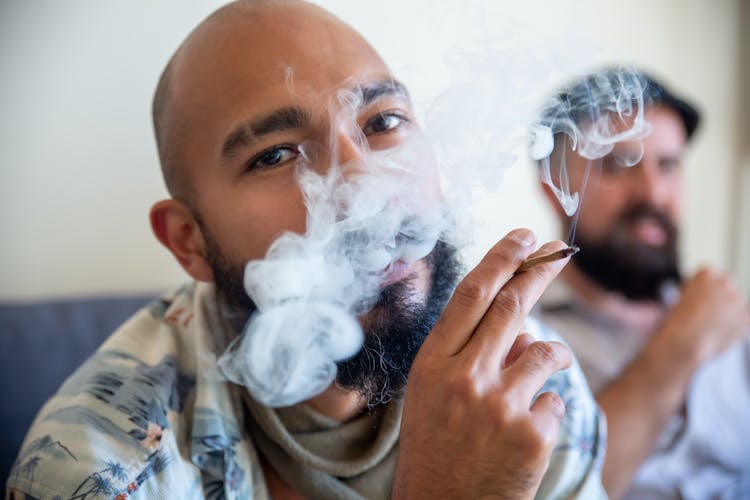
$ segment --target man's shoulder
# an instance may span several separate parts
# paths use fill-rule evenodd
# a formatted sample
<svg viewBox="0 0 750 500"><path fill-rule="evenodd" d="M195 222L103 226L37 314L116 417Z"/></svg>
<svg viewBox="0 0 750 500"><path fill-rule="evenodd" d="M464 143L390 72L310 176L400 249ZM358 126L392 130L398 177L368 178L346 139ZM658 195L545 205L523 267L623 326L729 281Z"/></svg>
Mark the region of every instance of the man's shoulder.
<svg viewBox="0 0 750 500"><path fill-rule="evenodd" d="M140 310L120 328L81 366L69 377L54 396L45 404L28 433L8 480L9 491L38 498L63 498L101 494L113 497L124 493L132 494L152 476L156 475L181 456L178 449L183 445L181 424L183 407L195 384L195 375L180 348L182 342L172 325L185 319L190 312L181 312L177 306L182 299L187 305L190 289L184 288L165 295ZM181 467L180 474L185 480L188 469Z"/></svg>
<svg viewBox="0 0 750 500"><path fill-rule="evenodd" d="M182 402L181 395L188 393L192 380L179 373L173 356L166 355L161 362L151 365L126 352L103 350L98 352L68 379L57 394L45 404L29 432L10 474L8 487L39 498L69 497L96 493L114 497L123 492L133 492L149 477L162 471L173 458L171 451L179 448L179 423L169 415L180 411Z"/></svg>

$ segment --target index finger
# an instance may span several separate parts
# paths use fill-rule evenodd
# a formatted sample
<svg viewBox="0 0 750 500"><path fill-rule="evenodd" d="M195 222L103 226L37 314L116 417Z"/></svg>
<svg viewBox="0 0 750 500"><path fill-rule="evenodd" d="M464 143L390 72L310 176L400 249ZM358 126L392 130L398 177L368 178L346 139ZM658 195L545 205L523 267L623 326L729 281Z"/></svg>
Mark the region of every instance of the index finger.
<svg viewBox="0 0 750 500"><path fill-rule="evenodd" d="M509 233L496 244L492 248L479 263L459 284L428 338L429 345L445 355L453 355L460 351L471 337L474 331L501 288L511 278L518 267L531 253L536 242L536 236L529 229L517 229Z"/></svg>
<svg viewBox="0 0 750 500"><path fill-rule="evenodd" d="M508 352L513 341L531 310L543 292L568 261L568 257L542 264L522 273L516 274L498 293L477 327L469 343L464 349L468 356L480 361L489 369L494 369L500 365ZM544 255L567 246L561 241L552 241L542 246L534 255Z"/></svg>

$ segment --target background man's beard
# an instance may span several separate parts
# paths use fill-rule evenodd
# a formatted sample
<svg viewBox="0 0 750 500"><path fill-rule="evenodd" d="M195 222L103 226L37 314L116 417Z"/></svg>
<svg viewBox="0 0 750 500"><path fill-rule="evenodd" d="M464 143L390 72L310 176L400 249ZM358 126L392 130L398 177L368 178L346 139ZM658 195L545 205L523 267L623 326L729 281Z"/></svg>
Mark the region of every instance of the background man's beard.
<svg viewBox="0 0 750 500"><path fill-rule="evenodd" d="M376 303L366 317L365 341L363 347L354 357L337 363L338 370L336 381L342 388L360 393L370 408L386 403L403 390L413 361L424 340L442 312L460 276L461 268L455 248L439 240L437 245L425 260L431 276L430 286L424 303L414 300L414 294L418 295L409 279L395 283L383 289ZM220 252L217 244L203 228L207 249L207 258L212 268L218 297L222 304L221 310L227 311L229 321L235 332L240 333L248 320L257 308L245 291L243 283L243 265L232 262Z"/></svg>
<svg viewBox="0 0 750 500"><path fill-rule="evenodd" d="M586 239L585 235L579 232L577 236L577 244L580 248L580 252L574 259L574 265L593 281L608 290L618 292L632 300L660 300L662 287L667 282L679 283L680 279L677 251L677 229L668 217L661 211L647 205L638 205L629 209L621 215L605 242L593 242ZM631 224L644 217L656 221L666 233L667 241L663 246L657 247L633 242L627 233Z"/></svg>

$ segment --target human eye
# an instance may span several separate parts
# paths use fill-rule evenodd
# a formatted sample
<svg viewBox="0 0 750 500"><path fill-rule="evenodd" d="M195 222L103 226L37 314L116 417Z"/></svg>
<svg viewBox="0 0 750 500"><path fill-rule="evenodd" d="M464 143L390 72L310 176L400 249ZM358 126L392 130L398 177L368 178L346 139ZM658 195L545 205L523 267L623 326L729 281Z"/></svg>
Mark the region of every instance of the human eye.
<svg viewBox="0 0 750 500"><path fill-rule="evenodd" d="M680 165L680 161L678 158L670 157L666 157L659 160L659 169L664 173L671 173L679 169Z"/></svg>
<svg viewBox="0 0 750 500"><path fill-rule="evenodd" d="M249 160L246 166L246 170L250 171L267 169L279 166L287 162L295 159L299 154L298 150L295 146L287 144L273 146L259 153Z"/></svg>
<svg viewBox="0 0 750 500"><path fill-rule="evenodd" d="M393 111L385 111L377 114L366 122L362 129L365 135L381 134L386 133L407 124L411 121L408 117L401 113Z"/></svg>
<svg viewBox="0 0 750 500"><path fill-rule="evenodd" d="M627 174L630 170L633 167L639 163L642 157L642 153L639 151L613 151L602 158L602 172L607 175L614 176L621 176Z"/></svg>

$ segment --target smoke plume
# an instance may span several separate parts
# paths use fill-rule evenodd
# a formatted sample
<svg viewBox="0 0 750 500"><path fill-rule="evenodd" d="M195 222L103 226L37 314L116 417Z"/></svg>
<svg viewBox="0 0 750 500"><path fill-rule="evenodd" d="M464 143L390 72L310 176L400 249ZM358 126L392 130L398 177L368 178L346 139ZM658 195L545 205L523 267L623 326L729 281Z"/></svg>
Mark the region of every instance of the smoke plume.
<svg viewBox="0 0 750 500"><path fill-rule="evenodd" d="M466 243L465 231L454 224L468 220L465 214L475 188L498 185L504 169L513 164L523 143L533 110L530 97L534 95L523 83L507 77L506 73L485 71L475 80L463 81L440 95L426 113L425 134L388 150L370 150L355 117L364 96L349 90L336 91L331 103L332 139L343 126L360 152L355 161L343 162L335 157L322 169L321 144L300 144L295 168L307 209L305 234L285 233L273 243L264 259L248 262L244 277L245 290L258 307L241 334L218 360L224 376L247 387L256 400L273 407L292 405L321 393L336 379L336 362L354 356L362 346L364 335L357 318L372 307L388 277L429 254L440 239L457 246ZM567 213L572 214L578 206L579 194L570 192L564 164L558 166L560 185L555 186L550 175L550 154L556 138L564 134L578 153L592 160L609 153L615 142L643 137L649 130L643 118L643 82L638 72L623 70L602 78L587 78L581 92L561 95L550 101L533 127L532 156L542 164L542 178L553 187ZM509 105L507 95L513 95L526 105ZM294 83L291 73L286 80L291 92ZM485 59L482 68L498 68ZM632 165L638 158L625 158L623 163ZM334 138L328 150L339 151ZM437 164L442 175L438 183Z"/></svg>

